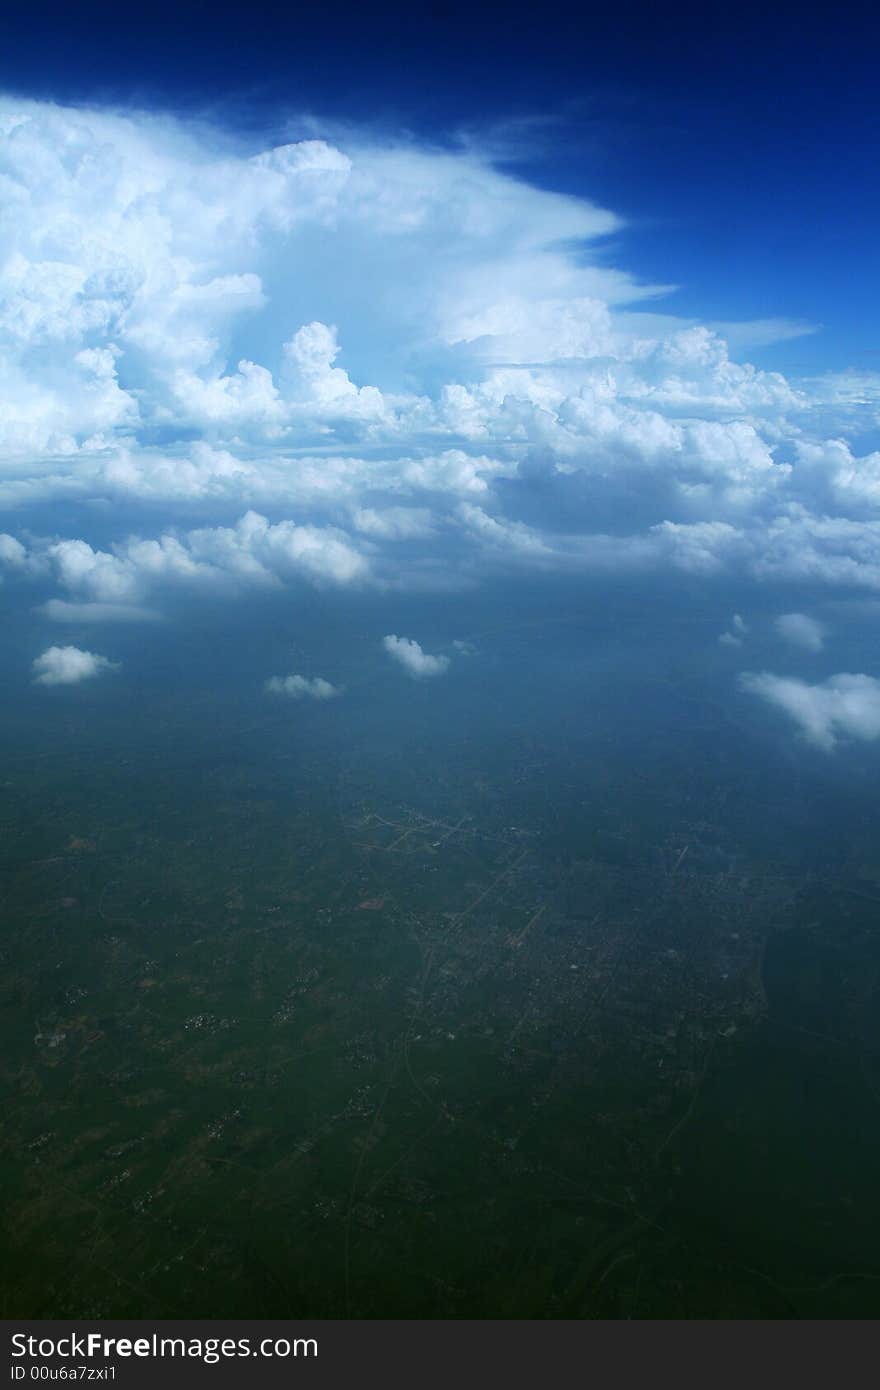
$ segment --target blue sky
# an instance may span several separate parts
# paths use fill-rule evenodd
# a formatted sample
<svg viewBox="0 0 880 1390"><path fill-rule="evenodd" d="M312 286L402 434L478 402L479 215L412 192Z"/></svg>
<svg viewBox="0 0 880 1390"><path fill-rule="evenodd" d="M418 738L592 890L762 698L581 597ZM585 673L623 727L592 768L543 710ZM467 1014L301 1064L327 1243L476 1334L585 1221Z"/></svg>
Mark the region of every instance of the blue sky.
<svg viewBox="0 0 880 1390"><path fill-rule="evenodd" d="M880 590L880 358L876 358L876 124L869 21L840 11L818 23L789 10L729 12L710 21L699 8L531 11L437 6L424 24L405 8L324 12L201 11L179 5L125 17L88 6L5 15L0 105L0 560L8 589L34 617L35 681L49 687L110 675L114 653L84 645L96 628L171 621L180 595L238 604L265 590L433 594L553 575L588 587L622 575L651 587L664 575L719 589L752 583L789 623L777 631L789 648L823 616L804 609L826 597L862 599ZM759 683L745 688L782 705L830 750L835 724L874 738L875 675L830 670L802 691ZM413 678L443 675L457 655L416 650L413 634L389 632L385 653ZM746 644L748 623L727 632L731 655ZM321 673L286 672L302 695Z"/></svg>

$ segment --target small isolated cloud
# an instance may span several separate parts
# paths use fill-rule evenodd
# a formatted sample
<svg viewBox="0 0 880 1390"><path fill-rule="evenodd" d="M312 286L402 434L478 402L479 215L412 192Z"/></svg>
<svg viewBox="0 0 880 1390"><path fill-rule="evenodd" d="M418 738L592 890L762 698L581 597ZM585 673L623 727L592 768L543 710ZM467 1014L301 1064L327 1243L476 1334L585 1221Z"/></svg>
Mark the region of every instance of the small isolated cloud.
<svg viewBox="0 0 880 1390"><path fill-rule="evenodd" d="M293 699L309 698L321 701L328 700L338 696L342 693L342 689L319 677L310 679L297 674L284 677L275 676L267 680L265 688L268 693L286 696Z"/></svg>
<svg viewBox="0 0 880 1390"><path fill-rule="evenodd" d="M49 686L78 683L107 671L118 669L118 664L92 652L70 645L50 647L33 661L34 682Z"/></svg>
<svg viewBox="0 0 880 1390"><path fill-rule="evenodd" d="M748 631L747 625L739 614L734 614L731 623L730 629L722 633L717 640L723 645L738 647L742 645L744 638Z"/></svg>
<svg viewBox="0 0 880 1390"><path fill-rule="evenodd" d="M758 674L745 673L739 678L742 688L781 708L794 720L807 740L826 751L833 750L839 736L872 741L880 736L880 681L864 674L840 673L822 683L811 685L799 679L779 677L767 672Z"/></svg>
<svg viewBox="0 0 880 1390"><path fill-rule="evenodd" d="M417 678L436 676L445 672L449 665L449 657L426 654L420 644L415 640L395 635L386 635L383 640L383 646L387 653L412 675Z"/></svg>
<svg viewBox="0 0 880 1390"><path fill-rule="evenodd" d="M476 654L477 649L474 644L467 640L460 639L456 639L451 643L455 650L462 655L469 656Z"/></svg>
<svg viewBox="0 0 880 1390"><path fill-rule="evenodd" d="M824 628L818 621L805 614L794 612L781 615L776 620L775 627L783 639L793 645L812 652L820 652L824 643Z"/></svg>

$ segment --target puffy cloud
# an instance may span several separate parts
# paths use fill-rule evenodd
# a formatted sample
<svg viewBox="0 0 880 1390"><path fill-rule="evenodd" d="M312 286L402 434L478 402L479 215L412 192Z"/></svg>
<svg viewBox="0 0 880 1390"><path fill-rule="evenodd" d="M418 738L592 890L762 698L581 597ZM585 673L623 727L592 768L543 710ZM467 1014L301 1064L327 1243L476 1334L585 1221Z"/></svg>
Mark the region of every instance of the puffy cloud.
<svg viewBox="0 0 880 1390"><path fill-rule="evenodd" d="M108 552L96 551L84 540L66 540L50 545L47 556L64 588L75 593L82 593L92 600L104 603L119 603L137 597L140 591L137 574L133 565Z"/></svg>
<svg viewBox="0 0 880 1390"><path fill-rule="evenodd" d="M171 387L179 412L183 418L209 429L267 429L275 434L286 418L285 406L267 368L247 360L241 360L234 375L217 374L206 379L185 368L178 368L173 375Z"/></svg>
<svg viewBox="0 0 880 1390"><path fill-rule="evenodd" d="M114 663L103 656L70 645L50 647L33 661L32 667L35 682L49 686L73 684L93 678L103 672L118 669L118 663Z"/></svg>
<svg viewBox="0 0 880 1390"><path fill-rule="evenodd" d="M403 485L412 490L455 497L489 493L493 478L516 474L516 468L483 455L471 456L459 449L453 449L415 459L406 459L401 462L400 473Z"/></svg>
<svg viewBox="0 0 880 1390"><path fill-rule="evenodd" d="M865 674L838 674L819 684L811 684L799 679L780 677L766 672L759 674L744 673L740 679L742 688L780 708L794 720L807 740L825 751L833 750L840 736L863 740L873 740L880 737L880 681Z"/></svg>
<svg viewBox="0 0 880 1390"><path fill-rule="evenodd" d="M369 566L366 557L356 549L343 531L284 520L274 524L258 513L249 512L233 527L208 528L189 532L185 538L186 562L206 566L248 579L264 580L300 576L319 586L326 584L343 586L361 581L367 576ZM139 548L135 547L132 553L137 561Z"/></svg>
<svg viewBox="0 0 880 1390"><path fill-rule="evenodd" d="M815 619L805 614L794 612L781 615L776 619L775 626L781 637L790 644L812 652L820 652L824 644L824 626Z"/></svg>
<svg viewBox="0 0 880 1390"><path fill-rule="evenodd" d="M96 550L83 539L55 541L28 549L8 547L14 564L42 573L51 573L76 601L50 600L46 614L56 620L71 620L76 609L89 621L121 619L127 610L131 620L142 620L150 614L139 601L149 593L181 587L194 590L241 589L253 586L273 586L297 578L318 587L355 585L369 578L369 561L341 530L283 520L273 524L260 514L251 510L230 527L197 528L180 534L165 533L153 540L135 536L117 544L112 551Z"/></svg>
<svg viewBox="0 0 880 1390"><path fill-rule="evenodd" d="M24 568L27 560L27 551L19 540L3 532L0 536L0 565L13 570Z"/></svg>
<svg viewBox="0 0 880 1390"><path fill-rule="evenodd" d="M426 654L420 645L416 640L394 635L385 635L382 644L386 652L410 674L417 678L437 676L444 673L449 665L449 657Z"/></svg>
<svg viewBox="0 0 880 1390"><path fill-rule="evenodd" d="M371 385L359 388L351 381L346 371L333 365L340 352L336 327L315 321L300 328L290 341L284 345L284 373L294 401L299 401L316 413L365 420L380 419L386 414L386 405L381 392Z"/></svg>
<svg viewBox="0 0 880 1390"><path fill-rule="evenodd" d="M198 425L215 431L292 429L337 417L366 425L394 414L378 384L356 385L336 359L340 353L336 311L341 309L360 357L390 355L400 377L400 343L409 355L425 333L442 345L466 340L477 297L495 317L528 266L539 294L553 288L543 312L553 322L561 311L578 317L578 290L606 286L616 298L637 298L640 290L621 273L581 269L553 248L563 238L595 239L616 227L617 218L578 199L536 192L494 170L476 154L442 155L399 146L360 146L349 155L318 139L246 155L234 154L225 138L140 114L122 115L5 98L0 105L6 135L0 167L6 213L0 226L6 250L0 277L0 323L7 446L55 453L76 450L103 431L154 424ZM246 324L261 316L272 327L259 335L281 369L275 382L271 365L235 348L249 336ZM297 321L292 316L302 301L326 305L325 314ZM137 395L114 383L116 361Z"/></svg>
<svg viewBox="0 0 880 1390"><path fill-rule="evenodd" d="M880 588L880 521L838 516L814 515L802 506L793 506L784 514L773 517L761 525L754 525L744 542L748 551L748 568L756 578L766 581L782 581L874 590Z"/></svg>
<svg viewBox="0 0 880 1390"><path fill-rule="evenodd" d="M710 576L720 573L731 564L748 556L748 538L743 531L726 522L717 521L683 524L666 521L652 528L657 553L664 553L676 568L697 576Z"/></svg>
<svg viewBox="0 0 880 1390"><path fill-rule="evenodd" d="M322 701L339 696L342 692L341 687L337 687L320 677L310 679L297 674L284 677L271 677L266 683L265 688L268 693L285 696L294 699L309 698Z"/></svg>
<svg viewBox="0 0 880 1390"><path fill-rule="evenodd" d="M857 451L846 435L878 424L878 374L851 372L796 381L733 358L741 349L792 338L810 327L790 321L706 325L660 311L662 289L609 266L598 244L622 225L614 213L503 174L473 145L451 153L347 132L342 144L316 138L249 152L209 127L145 115L70 108L4 97L0 113L0 509L17 509L22 531L0 541L0 563L12 575L55 578L63 594L46 613L55 621L140 621L145 598L176 586L243 591L253 585L412 586L474 582L485 569L676 570L705 579L742 574L768 585L802 583L880 589L880 454ZM126 515L126 527L110 541L84 529L22 544L55 529L50 506L63 500L67 516Z"/></svg>

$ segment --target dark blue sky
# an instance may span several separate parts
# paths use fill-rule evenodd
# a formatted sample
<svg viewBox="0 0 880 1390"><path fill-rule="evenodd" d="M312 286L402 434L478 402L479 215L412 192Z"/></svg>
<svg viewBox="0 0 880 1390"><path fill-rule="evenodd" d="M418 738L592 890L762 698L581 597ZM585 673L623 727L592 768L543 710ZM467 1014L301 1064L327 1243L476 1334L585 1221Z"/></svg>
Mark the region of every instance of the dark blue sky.
<svg viewBox="0 0 880 1390"><path fill-rule="evenodd" d="M821 322L824 333L763 351L761 361L794 372L832 366L880 367L880 335L875 331L880 284L876 244L880 197L875 165L880 139L876 79L880 19L866 6L837 5L817 15L802 5L743 7L542 4L525 8L444 0L430 5L281 6L162 3L139 7L44 2L5 7L0 23L0 83L7 90L36 96L207 112L233 127L277 131L299 113L376 124L444 141L463 127L478 135L500 129L524 172L546 186L586 194L623 215L631 223L614 249L615 260L649 281L675 282L682 287L668 307L708 319L791 317Z"/></svg>

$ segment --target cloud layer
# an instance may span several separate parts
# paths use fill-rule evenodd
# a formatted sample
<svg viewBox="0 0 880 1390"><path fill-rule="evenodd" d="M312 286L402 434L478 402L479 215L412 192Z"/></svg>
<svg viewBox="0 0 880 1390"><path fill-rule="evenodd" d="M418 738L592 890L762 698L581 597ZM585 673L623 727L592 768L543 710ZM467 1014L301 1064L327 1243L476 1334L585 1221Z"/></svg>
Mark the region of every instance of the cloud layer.
<svg viewBox="0 0 880 1390"><path fill-rule="evenodd" d="M880 590L880 453L859 442L880 426L880 377L861 371L797 381L737 360L730 345L763 345L803 330L789 320L712 326L666 312L663 288L610 265L605 239L623 228L613 211L531 186L497 170L475 147L449 152L357 134L249 149L223 132L145 114L64 108L6 97L0 103L0 563L8 586L41 586L40 624L133 623L173 616L179 591L241 597L258 588L441 590L517 573L684 575L699 581L750 579L770 589ZM390 653L414 675L438 674L447 664L406 638L387 638ZM778 620L779 636L805 651L818 651L823 635L813 619L795 611ZM735 623L720 641L735 648L746 631Z"/></svg>

